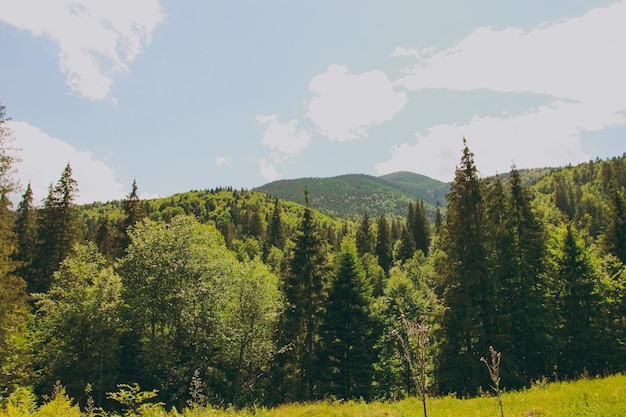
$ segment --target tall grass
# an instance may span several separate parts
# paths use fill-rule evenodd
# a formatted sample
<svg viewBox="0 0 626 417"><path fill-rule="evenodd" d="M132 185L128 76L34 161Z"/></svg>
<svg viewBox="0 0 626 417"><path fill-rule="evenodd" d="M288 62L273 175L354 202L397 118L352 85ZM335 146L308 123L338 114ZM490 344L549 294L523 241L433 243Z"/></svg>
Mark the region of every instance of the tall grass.
<svg viewBox="0 0 626 417"><path fill-rule="evenodd" d="M578 417L583 416L606 417L626 417L626 375L616 375L600 379L586 379L574 382L540 383L527 390L502 394L503 413L508 417ZM376 402L368 403L356 401L342 402L320 402L308 404L289 404L270 409L262 408L239 410L234 409L218 410L208 407L198 407L188 408L180 411L172 410L167 411L160 406L151 407L141 412L138 417L312 417L320 416L347 417L421 417L423 413L422 402L417 398L410 398L401 401L393 402ZM79 410L63 392L58 393L50 402L36 408L33 396L26 392L22 391L0 410L0 417L17 417L70 416L95 417L84 413L80 414ZM462 399L450 396L442 398L428 398L429 417L492 417L500 415L499 404L490 397Z"/></svg>

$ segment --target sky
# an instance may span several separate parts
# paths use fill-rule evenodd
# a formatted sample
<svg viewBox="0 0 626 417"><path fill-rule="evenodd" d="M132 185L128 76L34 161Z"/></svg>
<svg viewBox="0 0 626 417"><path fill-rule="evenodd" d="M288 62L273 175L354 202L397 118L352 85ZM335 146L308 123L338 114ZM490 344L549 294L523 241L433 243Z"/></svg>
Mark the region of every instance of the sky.
<svg viewBox="0 0 626 417"><path fill-rule="evenodd" d="M378 176L397 171L411 171L443 181L452 181L465 137L482 176L508 172L513 164L519 168L552 167L620 156L626 151L626 0L529 0L522 2L495 0L451 0L439 2L419 0L249 0L227 1L187 0L0 0L0 104L4 105L21 162L16 165L22 189L30 182L38 205L46 197L49 184L56 183L68 162L79 187L77 203L123 199L135 179L142 199L194 190L227 187L250 189L275 180L360 173ZM12 199L19 202L20 191Z"/></svg>

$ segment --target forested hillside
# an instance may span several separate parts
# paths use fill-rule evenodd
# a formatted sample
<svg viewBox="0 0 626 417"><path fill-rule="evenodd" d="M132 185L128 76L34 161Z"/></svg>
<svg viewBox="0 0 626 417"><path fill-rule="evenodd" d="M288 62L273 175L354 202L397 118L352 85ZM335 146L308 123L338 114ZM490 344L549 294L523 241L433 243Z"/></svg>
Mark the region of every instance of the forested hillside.
<svg viewBox="0 0 626 417"><path fill-rule="evenodd" d="M445 205L445 194L450 189L448 184L418 174L407 172L398 172L379 177L360 174L355 174L326 178L306 178L291 180L282 180L273 182L254 189L255 190L285 200L303 203L302 191L306 188L311 196L309 200L311 207L331 216L356 220L366 213L370 216L377 217L381 215L402 217L406 215L406 209L410 201L423 200L429 217L434 218L436 204Z"/></svg>
<svg viewBox="0 0 626 417"><path fill-rule="evenodd" d="M119 384L154 395L168 406L276 404L323 399L397 399L417 393L475 395L493 383L481 358L490 356L490 346L501 355L500 388L517 389L541 380L565 380L625 371L626 354L626 156L551 170L526 181L514 166L506 177L482 178L466 143L444 203L430 217L425 199L397 198L398 188L413 189L403 175L375 181L365 176L356 180L316 182L327 189L339 183L336 196L344 195L350 213L363 212L356 220L324 215L313 209L317 189L308 185L299 189L302 205L255 191L221 189L189 192L158 200L141 201L136 183L123 201L78 206L74 203L79 189L68 163L40 208L35 207L29 186L17 207L12 207L8 196L17 189L12 172L19 151L10 147L10 134L0 116L0 370L0 403L20 387L31 387L37 396L49 395L58 381L79 404L115 408L121 395ZM344 184L391 197L389 202L362 200Z"/></svg>

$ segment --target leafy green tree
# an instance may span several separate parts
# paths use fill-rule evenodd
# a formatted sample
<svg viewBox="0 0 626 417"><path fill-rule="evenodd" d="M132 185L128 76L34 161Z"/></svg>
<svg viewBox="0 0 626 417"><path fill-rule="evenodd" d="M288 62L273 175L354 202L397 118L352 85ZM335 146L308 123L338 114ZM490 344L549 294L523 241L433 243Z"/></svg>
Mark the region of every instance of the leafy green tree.
<svg viewBox="0 0 626 417"><path fill-rule="evenodd" d="M289 268L282 285L286 304L281 325L281 344L284 353L277 358L282 376L281 392L286 396L283 400L292 401L310 400L316 397L320 378L318 365L316 360L320 346L320 328L324 315L324 304L326 299L331 268L329 264L325 238L307 203L297 233L293 255L289 263Z"/></svg>
<svg viewBox="0 0 626 417"><path fill-rule="evenodd" d="M267 373L275 351L274 336L278 317L282 304L278 279L259 259L243 262L239 268L235 269L225 289L228 293L228 301L225 306L219 313L219 329L225 343L221 347L220 359L227 374L227 380L231 382L229 400L236 404L250 404L262 396L261 388L265 385L261 381L261 376Z"/></svg>
<svg viewBox="0 0 626 417"><path fill-rule="evenodd" d="M35 295L37 309L35 359L41 377L39 388L41 392L49 392L56 381L61 380L72 397L79 398L88 382L93 388L94 398L98 404L102 404L105 392L113 390L118 379L121 364L119 360L121 323L120 318L121 294L122 286L120 277L113 271L94 243L76 244L73 251L61 264L59 270L55 272L49 292Z"/></svg>
<svg viewBox="0 0 626 417"><path fill-rule="evenodd" d="M226 248L221 234L213 227L200 224L190 216L176 216L168 224L146 220L130 230L131 242L126 255L119 263L119 272L123 279L127 324L132 334L126 338L130 351L136 350L135 365L142 385L158 388L171 405L181 405L188 396L186 388L197 370L213 395L224 401L246 402L259 386L258 376L265 372L274 349L272 338L280 301L277 278L257 260L239 262L234 254Z"/></svg>
<svg viewBox="0 0 626 417"><path fill-rule="evenodd" d="M58 268L63 259L69 254L74 244L78 242L82 237L80 218L75 201L78 190L76 181L72 177L72 170L68 162L55 187L50 186L48 194L38 219L39 249L34 266L36 271L32 281L28 282L30 292L46 292L50 286L53 274Z"/></svg>
<svg viewBox="0 0 626 417"><path fill-rule="evenodd" d="M10 144L13 139L11 130L6 126L5 107L0 104L0 397L7 395L16 384L24 383L27 370L23 358L23 346L29 312L24 280L14 274L21 263L15 261L19 244L18 237L14 230L14 214L11 209L12 204L8 196L16 190L18 184L14 177L15 169L14 165L19 160Z"/></svg>
<svg viewBox="0 0 626 417"><path fill-rule="evenodd" d="M344 241L343 247L336 259L335 273L325 305L326 309L325 319L321 329L323 347L320 353L320 367L324 367L327 387L326 394L345 399L371 398L371 392L376 354L374 347L377 336L377 324L372 314L372 305L373 301L371 284L367 279L359 261L356 248L353 244Z"/></svg>
<svg viewBox="0 0 626 417"><path fill-rule="evenodd" d="M389 224L384 216L382 214L377 221L377 228L376 243L374 252L378 259L379 264L384 270L385 274L389 274L390 269L393 261L393 247L391 239L391 233Z"/></svg>
<svg viewBox="0 0 626 417"><path fill-rule="evenodd" d="M402 349L392 332L397 328L401 315L411 321L417 321L423 316L428 317L430 325L437 313L438 307L438 302L430 283L431 267L426 264L424 257L415 256L403 264L392 267L383 295L376 300L375 305L376 314L382 325L382 330L376 345L379 355L375 365L375 396L380 397L400 397L406 395L414 388L411 378L411 373L407 363L404 359Z"/></svg>
<svg viewBox="0 0 626 417"><path fill-rule="evenodd" d="M487 385L483 377L479 359L487 350L492 338L490 323L493 304L493 286L488 279L487 252L485 248L484 223L483 185L479 178L473 155L464 139L464 147L460 165L456 170L450 193L446 196L447 202L447 218L445 234L442 245L447 257L447 262L441 265L440 275L444 277L443 303L445 307L441 325L441 340L437 365L439 387L441 391L462 394L474 392L478 387Z"/></svg>

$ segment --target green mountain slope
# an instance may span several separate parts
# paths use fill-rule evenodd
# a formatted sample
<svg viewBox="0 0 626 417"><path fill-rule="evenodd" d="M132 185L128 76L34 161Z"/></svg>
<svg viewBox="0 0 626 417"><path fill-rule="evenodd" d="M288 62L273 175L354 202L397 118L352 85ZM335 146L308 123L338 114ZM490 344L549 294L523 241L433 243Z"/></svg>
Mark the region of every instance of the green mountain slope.
<svg viewBox="0 0 626 417"><path fill-rule="evenodd" d="M405 216L408 203L417 199L423 200L426 204L428 213L433 213L437 202L443 205L445 201L444 195L449 189L449 185L425 176L408 172L399 172L379 177L361 174L352 174L326 178L306 178L276 181L254 189L255 192L261 192L284 200L304 203L304 189L309 191L309 202L311 207L331 216L352 219L361 218L366 211L370 217L376 217L380 215L395 216Z"/></svg>

